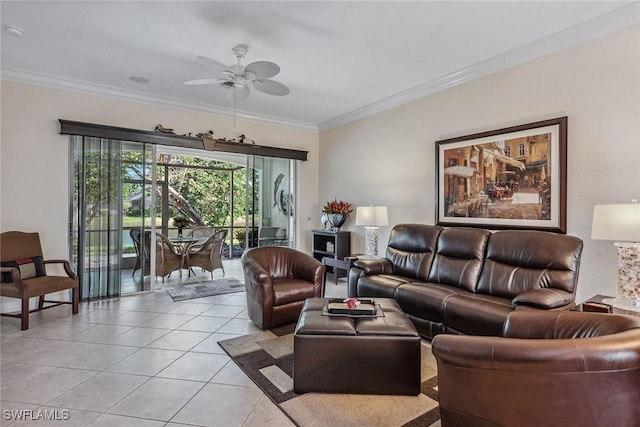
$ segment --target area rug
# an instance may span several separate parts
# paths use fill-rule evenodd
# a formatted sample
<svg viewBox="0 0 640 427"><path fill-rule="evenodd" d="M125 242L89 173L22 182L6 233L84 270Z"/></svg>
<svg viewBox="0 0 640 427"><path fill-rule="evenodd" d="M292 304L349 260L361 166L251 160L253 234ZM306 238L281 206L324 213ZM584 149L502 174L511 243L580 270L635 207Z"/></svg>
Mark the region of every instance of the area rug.
<svg viewBox="0 0 640 427"><path fill-rule="evenodd" d="M293 390L293 332L295 325L288 325L283 327L217 342L231 358L294 423L301 427L339 426L352 427L360 426L399 427L435 427L440 425L437 385L437 366L428 344L422 344L421 394L416 396L369 395L349 394L311 393L296 394Z"/></svg>
<svg viewBox="0 0 640 427"><path fill-rule="evenodd" d="M244 291L245 288L243 283L236 279L232 278L223 278L205 282L193 283L187 283L180 285L174 285L166 288L167 293L172 297L173 301L181 301L223 294L234 293Z"/></svg>

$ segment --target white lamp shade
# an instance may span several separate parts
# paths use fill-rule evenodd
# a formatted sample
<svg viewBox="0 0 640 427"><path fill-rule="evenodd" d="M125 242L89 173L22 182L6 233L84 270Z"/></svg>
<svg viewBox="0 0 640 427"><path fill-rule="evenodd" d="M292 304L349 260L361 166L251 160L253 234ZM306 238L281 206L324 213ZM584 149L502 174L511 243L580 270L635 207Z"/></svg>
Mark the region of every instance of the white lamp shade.
<svg viewBox="0 0 640 427"><path fill-rule="evenodd" d="M388 222L387 208L384 206L368 206L364 207L357 207L355 225L360 226L368 226L372 227L387 226Z"/></svg>
<svg viewBox="0 0 640 427"><path fill-rule="evenodd" d="M591 240L609 240L625 242L640 242L640 204L636 203L630 204L594 205Z"/></svg>

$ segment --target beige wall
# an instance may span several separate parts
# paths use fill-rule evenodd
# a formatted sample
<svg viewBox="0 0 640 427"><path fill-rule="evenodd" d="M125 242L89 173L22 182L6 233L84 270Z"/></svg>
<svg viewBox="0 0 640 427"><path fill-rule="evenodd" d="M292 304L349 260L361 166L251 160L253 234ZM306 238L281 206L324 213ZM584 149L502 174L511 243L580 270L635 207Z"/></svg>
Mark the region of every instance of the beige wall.
<svg viewBox="0 0 640 427"><path fill-rule="evenodd" d="M338 198L360 205L388 205L390 226L380 229L380 249L384 251L391 226L398 223L411 222L434 224L435 218L435 141L451 137L554 117L568 116L568 233L585 240L577 298L581 301L596 293L616 295L616 253L612 242L590 240L590 233L593 205L599 203L628 202L633 198L640 199L640 26L635 26L426 97L368 118L320 133L320 201ZM353 216L343 228L352 231L352 252L364 252L364 231L355 225Z"/></svg>
<svg viewBox="0 0 640 427"><path fill-rule="evenodd" d="M68 136L59 134L58 118L64 119L153 131L157 123L172 128L179 134L190 132L196 133L212 129L218 137L233 138L233 120L209 115L63 91L1 80L0 187L0 230L40 231L44 253L47 258L67 258L69 202L68 183ZM312 223L306 221L308 213L318 212L318 133L264 124L239 121L236 128L259 144L309 151L308 161L299 163L299 188L298 209L303 220L298 224L298 247L310 252Z"/></svg>
<svg viewBox="0 0 640 427"><path fill-rule="evenodd" d="M319 227L319 209L325 201L336 197L357 205L382 204L388 206L390 225L405 222L434 223L434 185L435 140L565 115L569 118L568 153L568 232L585 240L578 294L579 301L596 293L615 294L615 251L611 242L590 241L590 229L593 204L625 201L640 196L640 26L636 26L450 89L321 134L262 124L240 122L240 129L261 144L309 150L309 161L301 163L299 182L299 248L311 251L309 229ZM233 136L231 119L2 81L0 152L0 229L38 230L42 233L43 247L48 257L66 257L68 225L68 138L59 134L58 118L149 130L159 123L183 133L213 129L218 137ZM351 217L343 228L352 231L352 252L364 251L364 234ZM390 226L381 229L380 249L386 246Z"/></svg>

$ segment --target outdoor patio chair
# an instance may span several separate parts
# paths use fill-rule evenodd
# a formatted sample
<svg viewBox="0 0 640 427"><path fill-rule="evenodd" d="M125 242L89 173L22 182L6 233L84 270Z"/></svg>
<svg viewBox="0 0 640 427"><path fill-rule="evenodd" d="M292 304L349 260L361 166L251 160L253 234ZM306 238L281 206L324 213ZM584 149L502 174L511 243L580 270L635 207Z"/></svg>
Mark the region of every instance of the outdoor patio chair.
<svg viewBox="0 0 640 427"><path fill-rule="evenodd" d="M156 258L155 262L156 270L155 275L162 277L162 282L163 284L166 276L170 276L173 271L178 270L180 279L182 278L182 270L184 263L184 258L182 253L176 250L174 246L167 237L160 233L156 233ZM150 242L151 236L150 231L147 231L145 236Z"/></svg>
<svg viewBox="0 0 640 427"><path fill-rule="evenodd" d="M186 251L185 256L186 264L190 275L192 267L197 266L211 273L211 277L213 280L213 271L216 269L221 268L224 276L225 273L222 261L222 245L227 234L227 230L225 229L217 232L211 236L205 241L201 243L196 243L189 246Z"/></svg>
<svg viewBox="0 0 640 427"><path fill-rule="evenodd" d="M143 259L145 267L144 271L148 273L150 269L148 261L143 255L143 250L141 242L141 233L140 229L130 229L130 236L133 242L134 247L136 254L136 260L134 268L132 273L132 277L134 276L136 271L142 267Z"/></svg>
<svg viewBox="0 0 640 427"><path fill-rule="evenodd" d="M10 231L0 234L0 255L2 279L0 285L0 295L5 297L18 298L22 300L21 314L0 313L4 316L21 318L21 330L29 329L29 313L64 304L72 304L72 313L77 315L79 304L79 281L77 275L71 270L70 263L66 260L44 260L38 232L30 233L15 231ZM45 295L70 289L72 292L71 301L46 300ZM61 264L67 276L48 275L46 266L51 264ZM40 297L37 309L30 310L29 302L31 297Z"/></svg>
<svg viewBox="0 0 640 427"><path fill-rule="evenodd" d="M197 226L192 228L187 232L187 236L196 237L201 237L206 238L212 236L214 233L214 229L210 227L204 226Z"/></svg>

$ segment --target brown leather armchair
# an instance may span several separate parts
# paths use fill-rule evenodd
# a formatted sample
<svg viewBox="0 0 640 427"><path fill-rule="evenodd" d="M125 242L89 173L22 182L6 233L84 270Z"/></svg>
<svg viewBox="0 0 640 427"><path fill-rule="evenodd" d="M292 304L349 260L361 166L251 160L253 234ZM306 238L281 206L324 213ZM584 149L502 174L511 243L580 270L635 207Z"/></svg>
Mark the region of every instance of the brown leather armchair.
<svg viewBox="0 0 640 427"><path fill-rule="evenodd" d="M64 304L72 304L72 314L77 314L79 309L79 281L77 275L71 270L70 263L66 260L43 260L43 254L38 233L28 233L16 231L10 231L0 234L0 251L2 282L0 286L0 295L7 297L22 299L21 314L2 313L2 316L16 317L21 318L21 330L29 329L29 313ZM71 301L46 300L45 295L65 290L72 290ZM53 275L47 274L46 265L61 264L67 276ZM30 310L29 301L31 297L39 297L38 308Z"/></svg>
<svg viewBox="0 0 640 427"><path fill-rule="evenodd" d="M438 384L442 427L461 426L595 426L638 427L640 421L640 317L620 315L572 312L516 312L510 314L504 329L504 337L493 337L438 335L432 340L432 350L438 364Z"/></svg>
<svg viewBox="0 0 640 427"><path fill-rule="evenodd" d="M250 249L241 256L241 262L244 272L248 314L250 319L263 330L290 323L294 323L298 320L304 301L308 298L321 297L325 270L325 266L313 257L304 253L290 248L268 246Z"/></svg>

